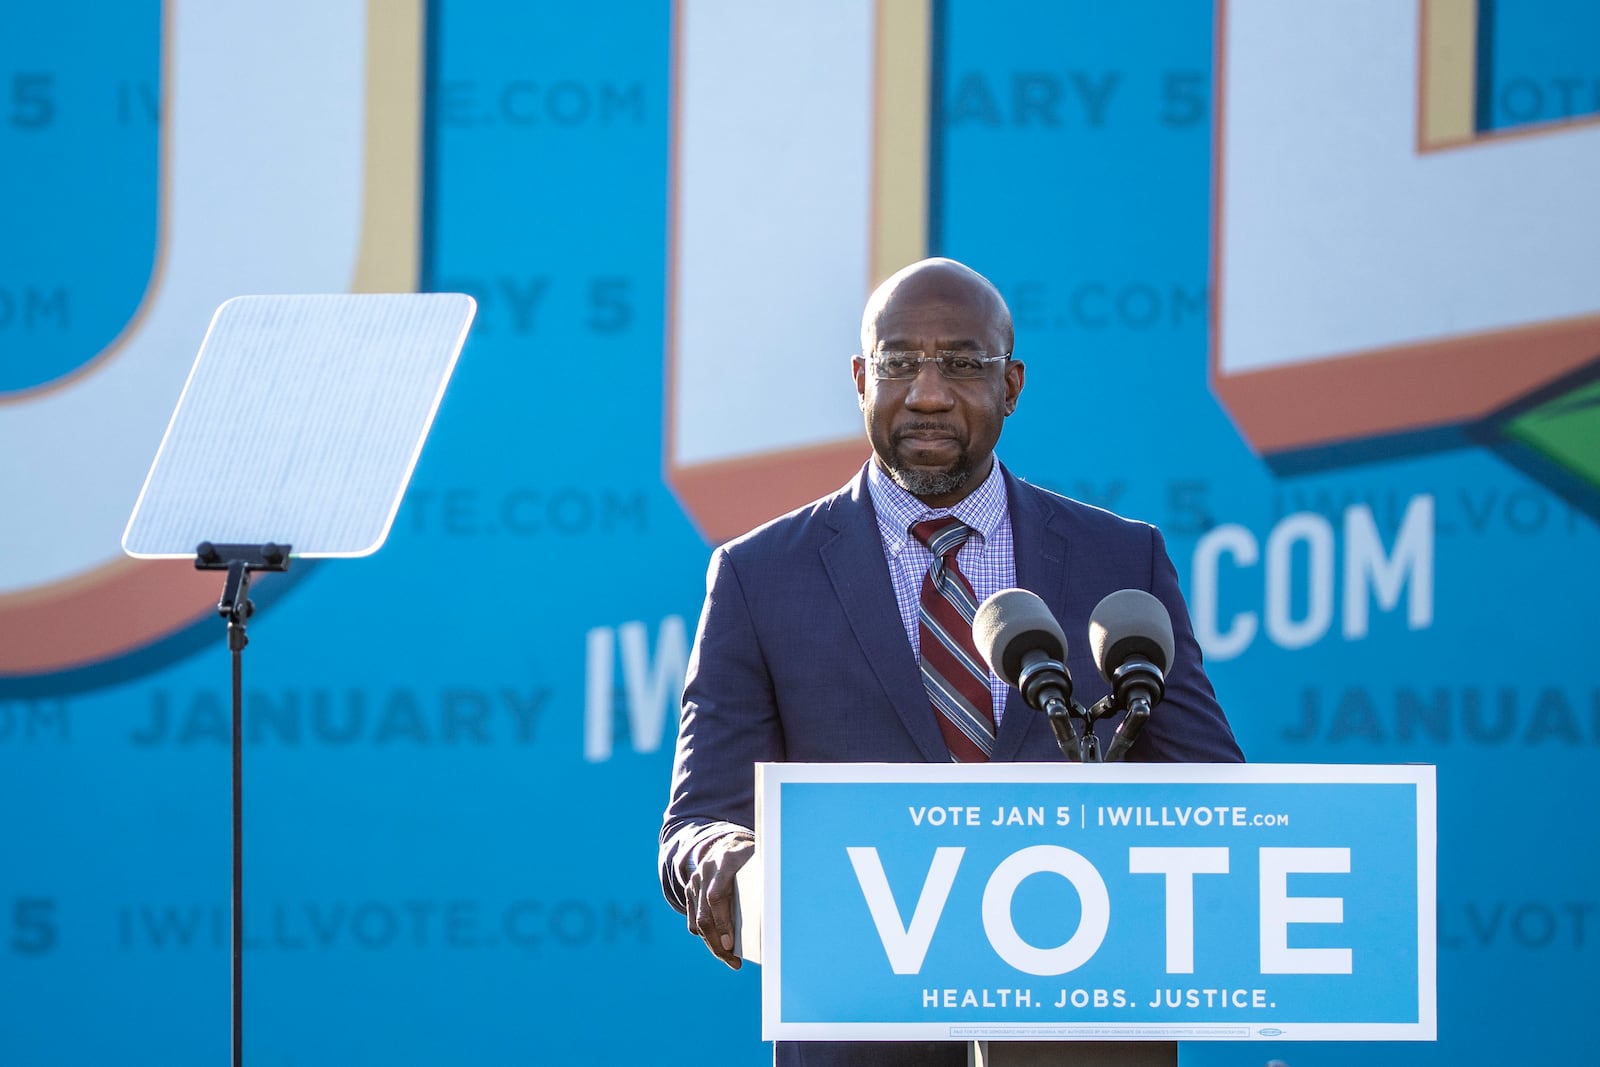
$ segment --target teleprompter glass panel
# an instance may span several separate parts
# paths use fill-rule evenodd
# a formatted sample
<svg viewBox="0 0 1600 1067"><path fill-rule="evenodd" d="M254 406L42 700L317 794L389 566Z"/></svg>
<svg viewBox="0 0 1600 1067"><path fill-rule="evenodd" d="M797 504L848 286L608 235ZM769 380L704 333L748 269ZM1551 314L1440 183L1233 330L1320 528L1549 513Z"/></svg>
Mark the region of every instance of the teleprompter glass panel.
<svg viewBox="0 0 1600 1067"><path fill-rule="evenodd" d="M190 557L199 543L289 544L297 557L351 557L371 554L385 540L475 313L475 301L464 293L239 296L222 304L212 322L122 539L125 552L139 558Z"/></svg>

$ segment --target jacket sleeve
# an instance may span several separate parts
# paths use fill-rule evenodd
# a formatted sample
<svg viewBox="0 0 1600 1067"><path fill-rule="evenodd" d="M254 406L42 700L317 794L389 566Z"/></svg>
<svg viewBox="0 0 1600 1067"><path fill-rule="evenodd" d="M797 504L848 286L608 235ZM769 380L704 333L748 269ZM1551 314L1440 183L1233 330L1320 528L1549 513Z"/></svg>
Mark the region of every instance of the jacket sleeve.
<svg viewBox="0 0 1600 1067"><path fill-rule="evenodd" d="M666 899L681 912L686 908L685 887L696 848L711 837L754 826L754 763L784 760L785 746L771 674L739 575L726 547L714 551L707 576L707 592L688 664L668 803L659 837L660 879Z"/></svg>
<svg viewBox="0 0 1600 1067"><path fill-rule="evenodd" d="M1179 762L1244 762L1244 758L1205 671L1202 653L1197 641L1175 569L1158 529L1150 526L1150 592L1163 602L1171 617L1175 645L1173 661L1165 677L1165 691L1129 756L1140 761Z"/></svg>

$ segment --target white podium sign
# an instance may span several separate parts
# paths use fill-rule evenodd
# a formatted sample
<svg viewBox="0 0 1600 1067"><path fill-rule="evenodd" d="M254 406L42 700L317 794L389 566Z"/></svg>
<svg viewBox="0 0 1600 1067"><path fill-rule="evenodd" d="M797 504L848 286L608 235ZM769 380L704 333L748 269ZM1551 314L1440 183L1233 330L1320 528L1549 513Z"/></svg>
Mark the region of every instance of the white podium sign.
<svg viewBox="0 0 1600 1067"><path fill-rule="evenodd" d="M1435 798L1432 766L1062 764L922 765L763 764L757 768L762 915L763 1036L770 1039L903 1040L1432 1040L1435 1036Z"/></svg>

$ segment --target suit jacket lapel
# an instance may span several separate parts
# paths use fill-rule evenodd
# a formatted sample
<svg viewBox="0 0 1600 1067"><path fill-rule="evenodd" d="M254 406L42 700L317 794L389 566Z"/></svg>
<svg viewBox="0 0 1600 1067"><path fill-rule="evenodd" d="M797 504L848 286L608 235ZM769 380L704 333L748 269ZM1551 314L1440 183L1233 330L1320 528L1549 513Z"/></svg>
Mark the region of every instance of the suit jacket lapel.
<svg viewBox="0 0 1600 1067"><path fill-rule="evenodd" d="M1017 584L1041 597L1058 618L1066 613L1069 580L1067 539L1053 512L1042 505L1038 490L1015 478L1002 467L1006 482L1013 537ZM1014 688L1010 692L1000 726L993 757L996 761L1014 759L1030 729L1051 730L1040 713L1029 707Z"/></svg>
<svg viewBox="0 0 1600 1067"><path fill-rule="evenodd" d="M900 617L863 469L854 482L829 503L825 519L837 534L820 548L820 556L841 605L870 666L920 752L930 762L948 762L949 753L935 719Z"/></svg>

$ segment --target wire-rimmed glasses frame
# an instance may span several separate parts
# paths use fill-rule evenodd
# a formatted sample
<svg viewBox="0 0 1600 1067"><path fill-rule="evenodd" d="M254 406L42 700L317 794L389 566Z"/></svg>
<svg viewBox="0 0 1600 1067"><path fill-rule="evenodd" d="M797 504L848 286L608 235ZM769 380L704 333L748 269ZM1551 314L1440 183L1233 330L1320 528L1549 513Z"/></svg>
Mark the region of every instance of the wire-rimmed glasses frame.
<svg viewBox="0 0 1600 1067"><path fill-rule="evenodd" d="M1005 361L1011 358L1010 353L991 356L982 350L940 350L929 356L919 351L888 350L866 354L863 358L875 379L889 381L909 381L919 376L924 363L932 362L944 378L955 380L973 380L983 378L988 364Z"/></svg>

